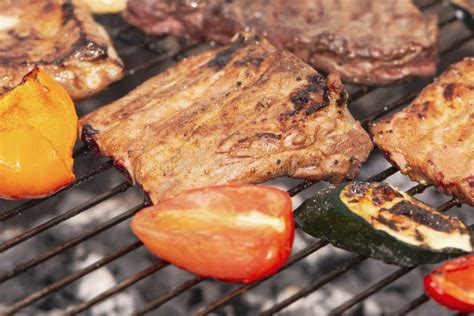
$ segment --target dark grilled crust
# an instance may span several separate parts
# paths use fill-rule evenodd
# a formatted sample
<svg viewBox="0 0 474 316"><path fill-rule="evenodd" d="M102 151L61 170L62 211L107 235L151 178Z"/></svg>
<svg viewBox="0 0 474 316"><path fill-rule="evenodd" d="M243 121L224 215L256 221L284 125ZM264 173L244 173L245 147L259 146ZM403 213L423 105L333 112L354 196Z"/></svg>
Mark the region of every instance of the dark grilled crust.
<svg viewBox="0 0 474 316"><path fill-rule="evenodd" d="M27 0L25 1L15 1L5 4L0 4L2 11L20 13L18 24L6 30L0 31L0 61L0 94L10 90L20 82L23 75L36 66L40 66L62 83L73 98L78 99L86 97L96 93L112 82L120 79L123 75L123 65L113 48L110 40L102 27L95 23L85 5L76 0L49 0L45 1ZM30 24L32 19L39 21L34 25Z"/></svg>
<svg viewBox="0 0 474 316"><path fill-rule="evenodd" d="M133 24L150 33L157 34L170 33L176 36L185 36L198 40L205 38L209 40L226 43L237 32L244 30L254 32L266 37L278 48L290 51L319 70L323 70L327 73L337 71L345 81L368 85L381 85L390 84L412 76L432 76L435 72L438 59L438 30L436 16L424 17L410 0L368 1L359 1L345 0L340 1L326 0L319 1L303 0L296 1L278 0L265 1L239 0L228 1L222 0L180 1L170 2L166 1L132 0L125 17ZM190 3L198 3L196 8L190 7Z"/></svg>
<svg viewBox="0 0 474 316"><path fill-rule="evenodd" d="M99 147L101 154L111 157L127 170L133 180L141 184L155 202L186 189L211 185L238 183L258 183L282 175L308 179L323 179L338 182L355 177L372 148L370 138L351 116L346 107L347 95L338 76L333 74L326 78L288 52L277 51L265 39L247 34L239 34L229 46L192 57L181 62L173 68L149 80L123 98L84 117L81 121L83 139L89 136L85 126L95 129L93 140Z"/></svg>
<svg viewBox="0 0 474 316"><path fill-rule="evenodd" d="M402 172L409 175L413 180L434 184L440 191L457 196L461 200L474 206L474 108L473 104L474 96L474 58L467 58L451 66L432 84L426 87L414 101L403 111L395 114L371 126L374 141L381 149L392 163L400 168Z"/></svg>

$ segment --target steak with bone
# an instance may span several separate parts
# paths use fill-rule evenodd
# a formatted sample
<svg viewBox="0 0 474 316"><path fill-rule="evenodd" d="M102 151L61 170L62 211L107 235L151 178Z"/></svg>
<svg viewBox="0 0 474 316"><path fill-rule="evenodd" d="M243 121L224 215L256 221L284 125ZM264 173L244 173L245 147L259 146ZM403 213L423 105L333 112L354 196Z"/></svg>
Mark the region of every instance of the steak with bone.
<svg viewBox="0 0 474 316"><path fill-rule="evenodd" d="M227 47L206 52L189 58L144 83L124 97L83 117L80 121L82 140L96 147L101 154L111 157L119 168L125 169L133 180L139 183L150 196L154 203L187 189L213 185L240 183L258 183L280 176L337 182L356 177L362 162L366 160L373 146L369 137L349 112L346 105L347 95L338 76L332 73L326 78L289 52L276 50L267 40L243 32L237 35Z"/></svg>
<svg viewBox="0 0 474 316"><path fill-rule="evenodd" d="M36 66L40 66L49 74L62 84L74 99L84 98L100 91L113 82L122 78L124 73L122 62L118 57L107 34L103 28L95 22L85 3L81 0L1 0L0 5L0 95L18 85L24 76Z"/></svg>
<svg viewBox="0 0 474 316"><path fill-rule="evenodd" d="M467 58L451 66L432 84L426 87L414 101L404 110L371 126L371 130L374 136L374 141L386 154L388 158L413 180L423 183L430 183L435 185L440 191L457 196L461 200L474 206L474 58Z"/></svg>
<svg viewBox="0 0 474 316"><path fill-rule="evenodd" d="M124 15L127 21L148 33L158 35L169 33L179 37L187 37L196 40L207 39L226 43L236 32L244 30L257 33L266 37L278 48L289 50L317 69L327 72L338 71L344 81L370 85L380 85L389 84L410 76L434 76L438 59L438 31L436 16L425 17L410 0L366 1L340 0L301 0L297 1L279 0L179 0L175 1L163 0L129 0L128 8Z"/></svg>

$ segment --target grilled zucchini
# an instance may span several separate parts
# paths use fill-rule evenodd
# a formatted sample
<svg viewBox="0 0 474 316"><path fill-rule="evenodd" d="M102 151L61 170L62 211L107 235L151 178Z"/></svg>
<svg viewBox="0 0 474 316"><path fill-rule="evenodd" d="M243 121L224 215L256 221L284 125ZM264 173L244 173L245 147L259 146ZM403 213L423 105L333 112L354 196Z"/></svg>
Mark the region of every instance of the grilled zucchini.
<svg viewBox="0 0 474 316"><path fill-rule="evenodd" d="M412 266L420 264L434 263L469 253L473 251L472 231L459 219L439 212L419 201L385 183L352 182L334 186L314 196L301 205L294 213L296 223L308 234L324 239L336 246L361 255L383 260L384 262L406 266Z"/></svg>

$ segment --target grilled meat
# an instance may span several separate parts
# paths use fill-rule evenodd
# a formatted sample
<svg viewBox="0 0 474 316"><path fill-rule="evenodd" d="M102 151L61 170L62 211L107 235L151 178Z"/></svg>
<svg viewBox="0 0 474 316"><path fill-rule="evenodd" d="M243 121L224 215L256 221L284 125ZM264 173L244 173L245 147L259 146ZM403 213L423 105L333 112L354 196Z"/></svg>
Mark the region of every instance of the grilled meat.
<svg viewBox="0 0 474 316"><path fill-rule="evenodd" d="M103 28L94 21L88 9L81 0L2 0L0 4L0 95L20 83L23 76L36 66L40 66L63 85L71 96L76 99L83 98L98 92L111 83L122 78L123 74L123 66L114 49L108 36Z"/></svg>
<svg viewBox="0 0 474 316"><path fill-rule="evenodd" d="M183 37L195 40L202 40L204 37L203 30L204 16L208 10L209 6L210 0L198 0L194 1L184 0L128 0L126 10L124 13L124 17L129 23L138 27L147 33L155 35L171 34L177 37Z"/></svg>
<svg viewBox="0 0 474 316"><path fill-rule="evenodd" d="M425 183L432 183L443 192L454 195L471 205L474 205L474 58L467 58L462 61L453 65L432 84L425 88L412 104L403 111L372 125L371 130L374 136L374 141L386 154L388 158L413 180Z"/></svg>
<svg viewBox="0 0 474 316"><path fill-rule="evenodd" d="M300 178L338 182L355 177L372 148L372 141L346 108L347 95L338 76L333 73L326 78L288 52L278 51L263 38L243 33L236 36L229 46L186 59L167 71L147 81L123 98L95 111L80 120L82 139L87 143L92 143L102 154L110 157L150 194L154 203L187 189L212 185L235 183L257 183L282 175Z"/></svg>
<svg viewBox="0 0 474 316"><path fill-rule="evenodd" d="M392 83L408 76L430 76L435 73L438 56L438 31L436 17L424 17L410 0L364 1L342 0L338 1L328 0L313 1L309 0L292 1L284 0L232 0L180 0L176 1L158 0L130 0L124 17L132 24L151 34L159 34L170 33L176 36L189 37L197 40L206 39L225 42L237 32L243 30L255 32L266 37L278 48L289 50L316 68L327 72L338 71L344 80L367 85L380 85Z"/></svg>

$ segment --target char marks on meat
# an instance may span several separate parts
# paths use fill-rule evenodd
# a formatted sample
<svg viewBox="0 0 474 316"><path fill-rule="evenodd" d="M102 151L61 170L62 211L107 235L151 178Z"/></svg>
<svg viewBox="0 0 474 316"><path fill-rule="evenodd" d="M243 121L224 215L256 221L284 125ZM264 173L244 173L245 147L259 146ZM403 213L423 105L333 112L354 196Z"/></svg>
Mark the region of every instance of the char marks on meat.
<svg viewBox="0 0 474 316"><path fill-rule="evenodd" d="M129 0L129 5L124 17L131 23L152 34L163 34L167 33L196 40L207 39L225 43L237 32L244 30L263 35L279 48L289 50L317 69L329 72L338 71L344 81L370 85L378 85L389 84L410 76L430 76L435 73L438 56L438 35L437 20L435 16L425 17L410 0L366 1L342 0L301 0L297 1L279 0L232 0L179 0L175 1L163 0Z"/></svg>
<svg viewBox="0 0 474 316"><path fill-rule="evenodd" d="M372 148L371 140L347 109L345 92L338 76L333 73L326 78L288 52L276 50L269 42L257 36L244 33L237 35L227 47L210 51L185 59L172 68L147 81L123 98L95 111L80 120L83 140L95 143L103 154L119 162L135 181L139 182L155 203L184 190L204 186L237 183L256 183L284 175L300 178L338 182L355 177Z"/></svg>
<svg viewBox="0 0 474 316"><path fill-rule="evenodd" d="M122 63L113 48L110 39L104 29L94 21L92 16L85 4L80 0L2 0L0 4L0 94L11 89L21 82L23 76L36 66L40 66L63 85L71 96L75 99L80 99L97 93L111 83L122 78L124 73Z"/></svg>
<svg viewBox="0 0 474 316"><path fill-rule="evenodd" d="M432 84L426 87L414 101L405 110L370 126L375 142L386 154L388 158L415 181L431 183L438 187L441 191L454 195L470 205L474 205L474 58L467 58L453 65L446 71Z"/></svg>

